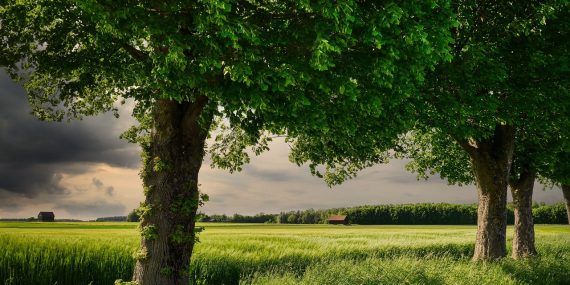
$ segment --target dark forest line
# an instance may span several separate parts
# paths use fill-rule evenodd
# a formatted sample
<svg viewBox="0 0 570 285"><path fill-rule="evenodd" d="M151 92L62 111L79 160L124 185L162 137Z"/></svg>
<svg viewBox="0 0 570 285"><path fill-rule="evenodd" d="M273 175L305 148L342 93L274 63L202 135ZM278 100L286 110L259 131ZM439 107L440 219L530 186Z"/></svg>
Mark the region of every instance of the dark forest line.
<svg viewBox="0 0 570 285"><path fill-rule="evenodd" d="M417 204L373 205L326 209L313 209L283 212L276 214L270 214L260 213L252 216L236 214L231 216L225 215L212 215L200 214L200 222L255 223L305 224L324 224L331 215L347 215L351 224L374 225L477 225L477 205L438 203L419 203ZM565 204L548 205L535 203L532 210L535 224L564 224L568 223ZM508 205L507 218L509 224L513 224L514 216L512 205Z"/></svg>

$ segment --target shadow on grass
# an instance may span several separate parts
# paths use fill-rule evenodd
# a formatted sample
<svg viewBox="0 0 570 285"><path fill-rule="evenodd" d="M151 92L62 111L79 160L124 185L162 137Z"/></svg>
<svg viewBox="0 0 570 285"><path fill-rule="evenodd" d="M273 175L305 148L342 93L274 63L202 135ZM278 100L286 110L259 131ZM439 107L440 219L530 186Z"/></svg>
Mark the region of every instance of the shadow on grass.
<svg viewBox="0 0 570 285"><path fill-rule="evenodd" d="M518 284L540 285L541 284L547 285L566 284L570 284L570 260L566 259L559 259L551 257L539 257L530 258L523 260L502 260L500 265L503 271L509 275Z"/></svg>

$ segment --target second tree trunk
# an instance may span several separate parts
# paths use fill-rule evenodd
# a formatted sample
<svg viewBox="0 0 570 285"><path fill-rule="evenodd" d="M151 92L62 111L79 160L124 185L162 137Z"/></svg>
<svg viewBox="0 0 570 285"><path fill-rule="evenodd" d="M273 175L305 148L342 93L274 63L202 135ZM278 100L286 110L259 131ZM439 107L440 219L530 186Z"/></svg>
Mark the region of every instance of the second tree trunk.
<svg viewBox="0 0 570 285"><path fill-rule="evenodd" d="M520 174L520 178L516 181L512 181L510 186L513 199L515 222L514 220L514 231L512 247L512 257L517 259L536 255L534 225L532 213L532 202L533 188L536 175L533 171L525 170Z"/></svg>

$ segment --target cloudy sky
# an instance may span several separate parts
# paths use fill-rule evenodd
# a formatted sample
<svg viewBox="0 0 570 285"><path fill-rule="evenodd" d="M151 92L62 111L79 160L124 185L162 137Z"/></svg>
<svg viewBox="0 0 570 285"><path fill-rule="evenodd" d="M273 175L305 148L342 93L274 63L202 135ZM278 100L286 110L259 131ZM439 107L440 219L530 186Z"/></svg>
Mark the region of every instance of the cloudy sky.
<svg viewBox="0 0 570 285"><path fill-rule="evenodd" d="M39 211L54 211L57 218L94 219L98 217L124 215L137 206L143 199L141 182L138 176L139 161L138 148L119 139L119 134L128 128L133 122L127 110L123 110L118 120L111 114L103 114L99 116L69 123L55 123L41 122L31 115L24 90L0 70L0 218L20 218L36 216ZM427 181L417 181L414 174L407 173L404 169L404 161L395 160L386 165L380 165L363 171L359 177L331 190L319 179L310 175L306 167L298 167L287 160L288 147L282 140L271 143L271 150L256 158L239 173L230 174L222 170L209 168L208 160L204 162L200 175L201 189L210 196L210 201L200 210L209 214L219 213L234 214L276 213L283 211L312 208L324 208L371 204L385 204L427 202L473 203L477 201L476 192L473 186L460 187L450 186L436 177ZM535 201L550 203L562 202L563 198L559 189L545 190L539 184L535 189Z"/></svg>

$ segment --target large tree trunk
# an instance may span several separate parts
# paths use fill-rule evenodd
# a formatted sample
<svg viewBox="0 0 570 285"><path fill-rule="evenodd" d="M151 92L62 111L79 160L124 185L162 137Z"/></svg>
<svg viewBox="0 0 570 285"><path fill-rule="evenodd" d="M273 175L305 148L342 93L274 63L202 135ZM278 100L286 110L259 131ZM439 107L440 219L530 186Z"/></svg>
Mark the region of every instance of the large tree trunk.
<svg viewBox="0 0 570 285"><path fill-rule="evenodd" d="M493 159L473 159L473 162L477 184L478 196L478 208L477 231L475 248L473 260L487 260L500 258L506 256L506 238L507 216L506 210L507 194L507 173L505 173L505 165L500 163Z"/></svg>
<svg viewBox="0 0 570 285"><path fill-rule="evenodd" d="M507 199L508 179L512 160L514 141L514 127L502 125L497 125L493 136L485 140L471 142L458 140L461 146L469 153L475 177L478 193L478 212L476 241L473 260L488 260L497 259L506 256L506 238L507 216L506 207Z"/></svg>
<svg viewBox="0 0 570 285"><path fill-rule="evenodd" d="M150 142L143 146L144 165L141 174L145 188L146 201L141 207L141 242L140 249L136 256L137 260L133 278L140 285L173 284L171 285L189 284L188 270L195 240L195 222L196 212L199 205L198 176L204 154L204 146L211 117L203 115L207 97L200 97L193 103L179 103L175 101L159 100L153 105L153 129Z"/></svg>
<svg viewBox="0 0 570 285"><path fill-rule="evenodd" d="M567 211L568 221L570 225L570 185L566 184L564 184L561 186L565 202Z"/></svg>
<svg viewBox="0 0 570 285"><path fill-rule="evenodd" d="M536 255L534 226L532 214L532 200L533 188L536 176L535 172L530 170L524 169L520 175L519 179L515 181L511 181L510 186L513 198L515 220L514 223L514 232L512 248L512 257L517 259Z"/></svg>

